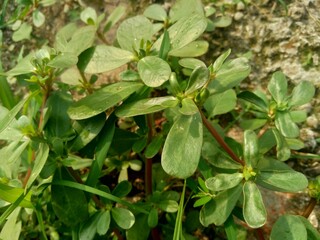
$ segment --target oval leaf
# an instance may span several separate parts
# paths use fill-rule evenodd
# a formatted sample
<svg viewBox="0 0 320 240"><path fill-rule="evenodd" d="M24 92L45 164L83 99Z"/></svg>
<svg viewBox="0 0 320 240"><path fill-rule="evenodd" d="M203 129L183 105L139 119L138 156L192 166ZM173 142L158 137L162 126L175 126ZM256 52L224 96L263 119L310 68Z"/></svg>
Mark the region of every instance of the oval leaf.
<svg viewBox="0 0 320 240"><path fill-rule="evenodd" d="M308 182L306 178L302 173L296 172L292 170L293 171L270 171L264 172L266 171L261 171L257 178L257 183L262 186L269 189L276 191L287 192L296 192L304 190L307 186Z"/></svg>
<svg viewBox="0 0 320 240"><path fill-rule="evenodd" d="M93 55L85 69L85 72L91 74L96 73L100 73L112 70L117 68L133 60L134 58L134 54L126 50L124 50L110 46L102 45L98 45L95 49Z"/></svg>
<svg viewBox="0 0 320 240"><path fill-rule="evenodd" d="M110 210L109 212L108 210L101 213L100 212L99 219L96 226L97 228L97 232L99 235L103 235L106 234L109 229L111 220Z"/></svg>
<svg viewBox="0 0 320 240"><path fill-rule="evenodd" d="M279 104L279 103L283 103L286 100L287 96L287 81L285 76L282 72L278 71L273 74L271 79L268 85L268 89L274 100Z"/></svg>
<svg viewBox="0 0 320 240"><path fill-rule="evenodd" d="M142 40L146 41L151 40L153 33L153 26L151 22L144 16L140 15L134 17L126 19L126 20L122 22L117 31L117 38L118 42L122 49L132 52L140 50L139 49L141 40Z"/></svg>
<svg viewBox="0 0 320 240"><path fill-rule="evenodd" d="M151 228L153 228L157 226L158 224L158 210L154 208L153 207L150 211L149 215L148 216L148 226Z"/></svg>
<svg viewBox="0 0 320 240"><path fill-rule="evenodd" d="M217 115L223 114L229 112L235 108L237 103L237 100L236 95L234 90L230 89L221 93L215 94L209 97L205 102L204 106L207 111L209 115L209 117L213 117Z"/></svg>
<svg viewBox="0 0 320 240"><path fill-rule="evenodd" d="M172 50L169 53L169 55L179 57L197 57L202 55L206 53L208 49L209 45L210 44L206 41L194 41L181 48Z"/></svg>
<svg viewBox="0 0 320 240"><path fill-rule="evenodd" d="M127 209L121 208L112 208L111 213L114 220L117 224L119 226L124 229L130 229L133 225L135 221L135 218L132 212Z"/></svg>
<svg viewBox="0 0 320 240"><path fill-rule="evenodd" d="M193 115L198 112L199 112L197 105L196 105L192 99L188 98L184 98L181 102L181 108L179 108L179 112L183 114L184 115Z"/></svg>
<svg viewBox="0 0 320 240"><path fill-rule="evenodd" d="M296 240L309 239L307 236L307 232L305 227L298 216L288 215L282 215L276 222L273 226L270 237L271 240Z"/></svg>
<svg viewBox="0 0 320 240"><path fill-rule="evenodd" d="M115 105L143 86L141 83L133 82L120 82L109 85L82 99L72 104L70 108L68 109L68 113L71 119L80 120L89 118L103 112L109 108Z"/></svg>
<svg viewBox="0 0 320 240"><path fill-rule="evenodd" d="M216 73L216 77L209 85L209 89L211 93L215 93L222 92L226 90L236 86L244 79L249 75L251 69L249 64L248 63L248 59L241 57L242 58L237 58L230 61L225 62L221 67L219 71Z"/></svg>
<svg viewBox="0 0 320 240"><path fill-rule="evenodd" d="M244 133L244 159L247 166L251 167L255 167L258 160L259 150L258 144L258 140L256 135L254 131L250 130L246 130Z"/></svg>
<svg viewBox="0 0 320 240"><path fill-rule="evenodd" d="M189 79L188 84L186 89L185 94L190 94L197 90L203 86L209 81L210 73L207 67L199 67L195 69L194 69Z"/></svg>
<svg viewBox="0 0 320 240"><path fill-rule="evenodd" d="M242 186L240 185L239 185L234 188L229 189L218 194L214 199L203 206L200 212L200 221L202 225L206 227L210 225L210 224L221 225L225 222L231 213L241 195Z"/></svg>
<svg viewBox="0 0 320 240"><path fill-rule="evenodd" d="M310 102L310 101L313 97L315 93L315 89L312 83L304 81L302 81L293 89L292 96L290 100L289 105L293 107L300 106L306 103Z"/></svg>
<svg viewBox="0 0 320 240"><path fill-rule="evenodd" d="M206 67L205 63L202 61L198 59L194 58L184 58L179 60L179 63L182 67L190 69L194 69L198 67Z"/></svg>
<svg viewBox="0 0 320 240"><path fill-rule="evenodd" d="M132 188L132 186L130 182L126 181L121 181L115 188L112 192L112 196L113 195L120 198L123 197L124 197L129 194Z"/></svg>
<svg viewBox="0 0 320 240"><path fill-rule="evenodd" d="M148 6L145 10L143 14L144 16L154 20L163 21L165 21L167 17L167 14L165 10L161 5L157 4L151 4L153 5Z"/></svg>
<svg viewBox="0 0 320 240"><path fill-rule="evenodd" d="M275 117L275 124L277 128L281 133L284 136L288 138L294 138L298 137L300 132L298 127L293 121L291 116L289 112L285 111L277 111Z"/></svg>
<svg viewBox="0 0 320 240"><path fill-rule="evenodd" d="M171 41L171 49L174 50L180 49L198 38L205 30L207 25L207 22L205 17L197 14L193 14L187 16L180 19L168 29L169 36ZM162 42L163 36L163 34L155 43L152 48L158 51L159 51Z"/></svg>
<svg viewBox="0 0 320 240"><path fill-rule="evenodd" d="M153 56L147 56L139 61L137 66L138 70L139 73L142 80L147 86L152 87L158 87L160 86L169 79L171 73L171 69L168 63L160 58Z"/></svg>
<svg viewBox="0 0 320 240"><path fill-rule="evenodd" d="M165 171L170 175L180 178L186 178L192 175L195 171L198 165L200 158L201 150L203 139L203 134L202 123L200 113L197 113L191 116L183 115L178 118L178 119L173 125L169 133L165 142L161 162L162 166Z"/></svg>
<svg viewBox="0 0 320 240"><path fill-rule="evenodd" d="M160 111L170 107L174 107L179 103L178 99L172 96L164 96L166 97L162 97L147 99L139 100L139 101L127 104L125 104L118 109L117 108L116 115L119 117L130 117L139 115L143 115Z"/></svg>
<svg viewBox="0 0 320 240"><path fill-rule="evenodd" d="M243 188L244 201L243 210L243 215L246 222L250 227L254 228L258 228L262 226L266 223L267 214L266 211L260 191L256 185L256 184L250 181L244 183Z"/></svg>
<svg viewBox="0 0 320 240"><path fill-rule="evenodd" d="M218 174L215 176L207 179L205 183L207 188L210 190L215 191L220 191L232 188L236 186L241 182L243 178L243 174L241 173L234 173L232 174Z"/></svg>

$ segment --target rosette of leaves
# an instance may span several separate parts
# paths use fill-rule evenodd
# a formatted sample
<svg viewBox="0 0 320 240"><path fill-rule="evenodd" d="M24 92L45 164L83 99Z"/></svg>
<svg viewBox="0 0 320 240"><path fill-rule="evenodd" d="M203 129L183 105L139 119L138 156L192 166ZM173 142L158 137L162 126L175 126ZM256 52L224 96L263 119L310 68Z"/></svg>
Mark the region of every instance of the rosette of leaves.
<svg viewBox="0 0 320 240"><path fill-rule="evenodd" d="M313 97L315 92L315 88L310 82L302 81L295 87L290 95L288 93L288 84L285 75L281 72L277 72L273 74L268 86L269 93L272 95L270 101L265 94L259 93L254 93L247 91L238 94L239 98L251 103L254 107L253 111L259 119L247 120L249 121L244 120L242 124L244 128L255 129L260 128L265 125L267 125L271 127L273 133L273 137L277 145L277 159L284 161L290 157L290 149L298 149L303 147L303 143L296 138L299 136L299 128L296 123L305 121L306 117L306 112L303 110L294 110L296 109L304 104L308 103Z"/></svg>
<svg viewBox="0 0 320 240"><path fill-rule="evenodd" d="M238 170L234 169L233 173L220 173L206 179L205 184L206 188L211 191L213 196L209 202L205 203L200 212L200 221L204 226L208 226L209 224L222 225L233 212L238 201L242 202L242 211L243 219L250 227L255 228L263 226L266 222L267 216L262 197L258 185L273 191L290 192L296 192L304 190L308 185L308 181L304 175L292 169L284 163L274 159L263 156L259 151L259 142L255 133L251 130L246 130L244 134L243 152L244 166L238 165ZM226 163L226 169L228 169L230 164ZM223 163L218 166L223 169Z"/></svg>

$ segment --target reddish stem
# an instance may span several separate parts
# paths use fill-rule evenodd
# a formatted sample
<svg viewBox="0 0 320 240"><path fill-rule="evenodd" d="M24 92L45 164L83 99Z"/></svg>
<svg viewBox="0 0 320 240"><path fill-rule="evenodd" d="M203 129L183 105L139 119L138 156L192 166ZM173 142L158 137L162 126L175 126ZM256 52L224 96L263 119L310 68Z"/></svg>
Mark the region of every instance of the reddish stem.
<svg viewBox="0 0 320 240"><path fill-rule="evenodd" d="M302 214L303 217L308 218L313 210L317 203L317 200L315 198L311 198L307 206Z"/></svg>
<svg viewBox="0 0 320 240"><path fill-rule="evenodd" d="M145 162L145 191L147 196L151 194L152 194L152 160L151 158L147 158ZM148 114L146 118L149 131L148 132L148 137L147 142L150 143L152 139L153 135L153 118L151 114Z"/></svg>
<svg viewBox="0 0 320 240"><path fill-rule="evenodd" d="M228 154L233 160L239 163L243 166L245 165L244 161L239 158L227 144L224 140L219 134L209 121L205 116L201 110L199 109L203 123L212 135L220 145Z"/></svg>

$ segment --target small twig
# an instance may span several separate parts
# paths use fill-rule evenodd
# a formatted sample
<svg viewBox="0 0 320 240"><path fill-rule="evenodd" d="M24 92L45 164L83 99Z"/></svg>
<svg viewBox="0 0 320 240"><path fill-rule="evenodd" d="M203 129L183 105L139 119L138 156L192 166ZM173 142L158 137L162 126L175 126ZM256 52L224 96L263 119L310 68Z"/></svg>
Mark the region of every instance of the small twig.
<svg viewBox="0 0 320 240"><path fill-rule="evenodd" d="M216 130L207 119L201 110L199 109L203 123L212 135L220 145L227 153L233 160L239 163L243 166L245 165L244 161L239 158L227 144L224 140L219 134Z"/></svg>
<svg viewBox="0 0 320 240"><path fill-rule="evenodd" d="M306 218L308 218L313 210L317 203L317 200L315 198L311 198L307 206L304 211L301 215L302 216Z"/></svg>
<svg viewBox="0 0 320 240"><path fill-rule="evenodd" d="M99 31L97 31L97 35L98 37L104 44L109 45L111 44L106 40L106 39L103 34Z"/></svg>

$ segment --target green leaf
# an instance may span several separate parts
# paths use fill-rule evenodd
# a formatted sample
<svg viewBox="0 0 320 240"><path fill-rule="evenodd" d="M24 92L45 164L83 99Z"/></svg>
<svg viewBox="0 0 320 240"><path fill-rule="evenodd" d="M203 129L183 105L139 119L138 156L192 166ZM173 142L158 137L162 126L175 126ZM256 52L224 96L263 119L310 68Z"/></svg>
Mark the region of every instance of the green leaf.
<svg viewBox="0 0 320 240"><path fill-rule="evenodd" d="M305 122L307 118L307 114L306 111L302 110L297 110L295 111L290 111L290 115L293 121L294 122L296 123Z"/></svg>
<svg viewBox="0 0 320 240"><path fill-rule="evenodd" d="M216 77L209 85L209 89L211 93L211 94L216 93L222 92L236 86L244 79L249 75L251 69L247 58L241 57L242 58L237 58L226 62L221 66L220 70L216 73Z"/></svg>
<svg viewBox="0 0 320 240"><path fill-rule="evenodd" d="M110 46L103 45L99 45L95 47L95 49L93 55L85 69L85 72L90 74L97 73L106 72L117 68L133 60L134 58L134 54L126 50Z"/></svg>
<svg viewBox="0 0 320 240"><path fill-rule="evenodd" d="M163 34L163 38L161 44L159 52L159 57L164 60L166 60L169 52L171 48L171 46L169 34L167 30L165 29Z"/></svg>
<svg viewBox="0 0 320 240"><path fill-rule="evenodd" d="M66 187L73 189L89 192L89 193L97 195L109 200L116 202L122 205L127 206L133 210L139 212L146 214L150 213L149 212L143 208L135 205L125 200L123 200L107 192L98 189L93 187L71 181L61 180L56 180L51 184L54 185Z"/></svg>
<svg viewBox="0 0 320 240"><path fill-rule="evenodd" d="M135 240L147 240L149 236L150 232L150 228L148 225L148 215L144 214L137 214L135 215L136 219L134 225L128 230L126 232L126 239ZM143 228L143 232L142 230Z"/></svg>
<svg viewBox="0 0 320 240"><path fill-rule="evenodd" d="M132 188L132 186L130 182L126 181L121 181L121 182L117 184L117 186L113 189L112 194L112 195L116 196L120 198L124 197L130 193Z"/></svg>
<svg viewBox="0 0 320 240"><path fill-rule="evenodd" d="M6 113L4 117L1 116L0 121L0 133L6 129L15 118L16 114L17 115L24 105L28 100L30 96L23 99L18 103L17 103L15 107L10 110L10 111Z"/></svg>
<svg viewBox="0 0 320 240"><path fill-rule="evenodd" d="M195 171L198 165L200 157L203 138L202 122L201 117L199 112L195 114L190 116L184 115L180 116L173 125L168 135L164 145L161 162L162 166L166 173L173 176L180 178L186 178L192 175Z"/></svg>
<svg viewBox="0 0 320 240"><path fill-rule="evenodd" d="M282 72L278 71L273 74L271 79L268 85L268 89L273 98L278 104L283 103L287 100L287 81L285 76Z"/></svg>
<svg viewBox="0 0 320 240"><path fill-rule="evenodd" d="M140 79L140 78L139 74L135 71L129 69L124 71L119 74L121 80L124 81L136 81Z"/></svg>
<svg viewBox="0 0 320 240"><path fill-rule="evenodd" d="M87 185L91 186L95 186L98 181L98 179L100 176L104 163L106 157L112 141L114 135L115 129L115 127L113 115L111 115L108 119L104 127L101 132L103 134L99 136L99 140L97 145L95 157L95 160L92 165L88 176L86 182Z"/></svg>
<svg viewBox="0 0 320 240"><path fill-rule="evenodd" d="M260 171L256 177L256 183L264 187L275 191L290 192L296 192L304 190L308 185L308 181L304 174L298 172L293 170L286 164L277 160L271 159L261 159L257 167Z"/></svg>
<svg viewBox="0 0 320 240"><path fill-rule="evenodd" d="M40 143L39 146L39 148L36 154L36 157L34 161L34 165L27 183L25 189L27 189L31 187L36 179L39 175L42 169L45 164L49 154L49 146L45 143Z"/></svg>
<svg viewBox="0 0 320 240"><path fill-rule="evenodd" d="M147 86L152 87L158 87L160 86L169 79L171 73L171 69L169 64L165 61L155 56L147 56L140 60L137 65L138 71L142 80Z"/></svg>
<svg viewBox="0 0 320 240"><path fill-rule="evenodd" d="M103 31L105 32L109 31L111 27L115 25L121 18L125 13L126 11L126 7L119 5L121 6L116 7L108 17Z"/></svg>
<svg viewBox="0 0 320 240"><path fill-rule="evenodd" d="M194 205L192 206L194 207L198 207L203 205L207 203L211 200L212 200L212 196L206 196L202 197L195 201Z"/></svg>
<svg viewBox="0 0 320 240"><path fill-rule="evenodd" d="M119 117L130 117L139 115L143 115L160 111L170 107L174 107L179 103L178 99L172 96L166 96L164 97L160 97L147 99L143 99L136 102L131 103L122 105L121 107L116 110L116 115Z"/></svg>
<svg viewBox="0 0 320 240"><path fill-rule="evenodd" d="M249 91L244 91L237 95L238 99L239 98L249 102L253 104L264 112L268 112L268 107L264 100L254 93Z"/></svg>
<svg viewBox="0 0 320 240"><path fill-rule="evenodd" d="M209 70L205 67L198 67L194 69L189 79L188 84L186 88L185 94L187 95L192 93L204 86L209 80L210 74Z"/></svg>
<svg viewBox="0 0 320 240"><path fill-rule="evenodd" d="M289 159L291 155L291 152L285 138L284 138L276 128L272 128L272 131L274 135L275 139L277 143L277 148L276 146L277 154L277 158L281 161L285 161Z"/></svg>
<svg viewBox="0 0 320 240"><path fill-rule="evenodd" d="M55 91L50 94L50 96L47 101L47 106L48 110L45 116L48 119L45 128L49 136L60 138L68 137L70 133L71 126L71 122L70 119L67 114L67 110L69 107L72 101L72 99L71 95L65 92L59 91Z"/></svg>
<svg viewBox="0 0 320 240"><path fill-rule="evenodd" d="M153 27L151 22L145 17L141 15L139 15L134 17L126 19L126 20L121 23L117 31L117 39L120 46L123 49L131 52L138 51L140 47L140 44L141 40L148 41L148 39L150 42L153 34Z"/></svg>
<svg viewBox="0 0 320 240"><path fill-rule="evenodd" d="M206 18L197 14L193 14L195 15L188 15L188 17L186 17L182 18L169 28L168 31L171 42L171 51L179 49L187 45L195 40L205 31L207 23ZM163 34L155 43L152 48L152 49L159 50L160 48L161 42L162 44Z"/></svg>
<svg viewBox="0 0 320 240"><path fill-rule="evenodd" d="M74 33L69 41L65 44L63 50L62 48L62 52L71 52L78 56L85 50L91 47L93 43L95 38L96 30L95 26L87 26L79 28L78 28Z"/></svg>
<svg viewBox="0 0 320 240"><path fill-rule="evenodd" d="M60 69L68 68L77 64L78 60L78 58L76 54L71 52L63 52L65 53L60 53L60 54L50 61L49 60L48 66L50 66L54 68L62 68Z"/></svg>
<svg viewBox="0 0 320 240"><path fill-rule="evenodd" d="M259 159L259 151L258 140L256 135L254 131L250 130L246 130L244 133L244 158L245 162L248 167L255 167Z"/></svg>
<svg viewBox="0 0 320 240"><path fill-rule="evenodd" d="M94 9L90 7L86 7L83 11L81 11L80 15L80 19L85 23L91 25L96 24L97 18L97 14L95 10L96 9Z"/></svg>
<svg viewBox="0 0 320 240"><path fill-rule="evenodd" d="M267 214L263 201L260 191L254 182L248 181L244 183L243 188L244 201L243 210L243 215L246 222L250 227L254 228L258 228L262 226L266 223L267 218Z"/></svg>
<svg viewBox="0 0 320 240"><path fill-rule="evenodd" d="M184 98L181 102L181 108L179 108L179 112L183 114L184 115L193 115L199 112L199 110L197 106L192 99L188 98Z"/></svg>
<svg viewBox="0 0 320 240"><path fill-rule="evenodd" d="M218 72L223 64L224 64L225 60L227 59L231 52L231 49L229 49L226 51L217 58L213 64L213 70L214 72Z"/></svg>
<svg viewBox="0 0 320 240"><path fill-rule="evenodd" d="M173 213L173 212L177 212L179 207L178 203L174 200L163 200L159 202L157 206L161 209L166 212Z"/></svg>
<svg viewBox="0 0 320 240"><path fill-rule="evenodd" d="M230 89L221 93L215 94L209 97L205 102L204 106L207 111L209 115L209 117L213 117L217 115L223 114L229 112L235 108L236 107L237 99L235 91L231 89Z"/></svg>
<svg viewBox="0 0 320 240"><path fill-rule="evenodd" d="M169 52L170 57L171 56L180 57L196 57L200 56L204 54L208 51L209 44L207 41L201 40L197 40L199 41L193 41L189 43L183 47L178 49L174 49Z"/></svg>
<svg viewBox="0 0 320 240"><path fill-rule="evenodd" d="M111 211L107 210L100 213L99 219L97 223L97 233L100 235L105 235L109 229L111 220L111 217L110 212Z"/></svg>
<svg viewBox="0 0 320 240"><path fill-rule="evenodd" d="M215 18L212 22L213 22L214 27L222 28L230 26L232 22L232 18L229 16L223 16Z"/></svg>
<svg viewBox="0 0 320 240"><path fill-rule="evenodd" d="M300 132L298 127L293 121L289 112L287 111L277 111L275 117L275 124L277 128L281 133L284 136L288 138L295 138L299 136Z"/></svg>
<svg viewBox="0 0 320 240"><path fill-rule="evenodd" d="M206 67L205 63L198 59L194 58L182 58L184 59L180 59L179 62L180 65L185 68L192 69L192 70L198 67Z"/></svg>
<svg viewBox="0 0 320 240"><path fill-rule="evenodd" d="M32 18L34 26L39 27L43 25L45 21L45 15L40 11L38 10L40 9L35 9L32 13Z"/></svg>
<svg viewBox="0 0 320 240"><path fill-rule="evenodd" d="M60 180L65 179L69 180L73 182L73 179L64 167L56 171L53 177L51 189L51 196L52 206L54 211L56 215L62 222L68 226L75 226L79 223L84 222L88 215L88 206L87 201L85 195L83 191L72 187L67 186L63 186L54 184L56 182Z"/></svg>
<svg viewBox="0 0 320 240"><path fill-rule="evenodd" d="M89 118L103 112L109 108L112 107L124 99L137 90L142 87L142 83L132 82L117 82L119 83L112 84L100 89L92 94L72 104L70 108L68 109L68 113L71 119L80 120Z"/></svg>
<svg viewBox="0 0 320 240"><path fill-rule="evenodd" d="M121 208L112 208L111 210L111 214L114 220L117 224L120 227L124 229L130 229L133 225L135 221L135 218L132 212L127 209Z"/></svg>
<svg viewBox="0 0 320 240"><path fill-rule="evenodd" d="M243 174L241 173L234 173L232 174L218 174L213 177L209 178L205 181L206 185L206 187L210 190L215 192L224 190L228 189L233 188L239 184L240 184L243 178Z"/></svg>
<svg viewBox="0 0 320 240"><path fill-rule="evenodd" d="M159 151L162 146L162 145L164 141L163 136L159 135L157 136L155 136L147 147L144 153L146 158L153 158Z"/></svg>
<svg viewBox="0 0 320 240"><path fill-rule="evenodd" d="M306 103L310 102L313 97L315 93L315 89L312 83L306 81L302 81L293 89L291 98L289 102L289 104L291 107L295 107L300 106Z"/></svg>
<svg viewBox="0 0 320 240"><path fill-rule="evenodd" d="M287 143L289 148L295 150L299 150L305 147L304 142L298 139L292 139L286 138L285 141L286 139L286 143Z"/></svg>
<svg viewBox="0 0 320 240"><path fill-rule="evenodd" d="M20 209L21 208L16 208L10 215L7 219L6 223L3 225L0 234L0 239L7 240L7 239L14 240L19 240L22 228L22 221L20 221L20 215L19 217Z"/></svg>
<svg viewBox="0 0 320 240"><path fill-rule="evenodd" d="M296 240L309 239L307 236L307 231L304 225L298 216L290 215L282 215L276 222L273 226L270 236L270 240Z"/></svg>
<svg viewBox="0 0 320 240"><path fill-rule="evenodd" d="M297 216L304 225L307 231L308 239L313 240L315 240L320 239L320 234L316 228L305 218L301 216Z"/></svg>
<svg viewBox="0 0 320 240"><path fill-rule="evenodd" d="M177 0L173 6L171 7L169 15L172 22L175 22L180 19L186 17L191 16L196 14L202 16L204 16L204 12L202 2L199 0Z"/></svg>
<svg viewBox="0 0 320 240"><path fill-rule="evenodd" d="M87 145L89 143L99 134L103 127L105 122L106 118L105 114L100 114L98 115L88 119L80 120L74 123L74 127L76 132L77 132L77 136L72 142L70 148L70 150L75 152L81 149Z"/></svg>
<svg viewBox="0 0 320 240"><path fill-rule="evenodd" d="M150 211L150 212L148 216L148 227L153 228L157 226L158 224L158 210L154 208L153 207Z"/></svg>
<svg viewBox="0 0 320 240"><path fill-rule="evenodd" d="M210 225L210 224L221 225L225 222L231 213L241 195L242 190L242 186L240 184L235 187L222 192L217 195L214 199L203 206L200 212L200 221L202 225L206 227Z"/></svg>
<svg viewBox="0 0 320 240"><path fill-rule="evenodd" d="M165 10L161 5L157 4L153 4L149 6L148 6L145 10L143 14L144 16L154 20L163 21L165 21L167 18L167 14Z"/></svg>
<svg viewBox="0 0 320 240"><path fill-rule="evenodd" d="M96 212L91 216L83 223L81 225L79 233L79 240L90 240L94 239L95 236L97 231L97 224L98 224L100 219L99 212Z"/></svg>
<svg viewBox="0 0 320 240"><path fill-rule="evenodd" d="M254 130L258 129L262 127L267 123L267 119L242 119L239 125L241 125L239 126L245 130Z"/></svg>
<svg viewBox="0 0 320 240"><path fill-rule="evenodd" d="M0 198L5 201L10 203L14 203L20 196L22 194L24 194L24 189L15 187L12 187L4 184L0 182ZM33 203L32 205L31 198L32 192L28 192L28 193L24 198L19 204L19 206L27 208L33 208Z"/></svg>
<svg viewBox="0 0 320 240"><path fill-rule="evenodd" d="M14 32L12 36L12 40L15 42L21 41L25 39L29 39L32 31L32 26L25 22L24 21L17 31Z"/></svg>
<svg viewBox="0 0 320 240"><path fill-rule="evenodd" d="M182 220L184 213L184 201L185 195L186 183L186 179L184 182L183 191L182 191L177 215L174 229L173 240L178 240L182 239Z"/></svg>
<svg viewBox="0 0 320 240"><path fill-rule="evenodd" d="M228 240L237 240L237 224L235 223L232 215L230 215L224 224L224 226L227 237Z"/></svg>

